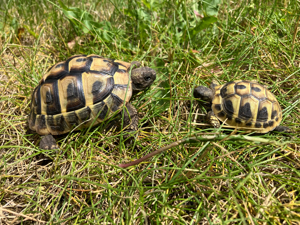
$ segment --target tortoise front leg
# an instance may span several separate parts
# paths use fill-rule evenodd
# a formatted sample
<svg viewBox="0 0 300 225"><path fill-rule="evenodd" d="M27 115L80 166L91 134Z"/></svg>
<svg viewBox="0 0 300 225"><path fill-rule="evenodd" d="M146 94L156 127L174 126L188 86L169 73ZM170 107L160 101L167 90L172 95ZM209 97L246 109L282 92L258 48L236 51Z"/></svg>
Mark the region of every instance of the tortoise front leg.
<svg viewBox="0 0 300 225"><path fill-rule="evenodd" d="M54 137L50 134L43 136L40 142L39 147L40 148L46 150L59 149L59 147L56 143L56 139L55 141Z"/></svg>
<svg viewBox="0 0 300 225"><path fill-rule="evenodd" d="M214 111L209 111L206 116L207 120L208 120L209 124L211 124L213 127L218 128L220 127L220 123L218 118L217 118L213 112Z"/></svg>

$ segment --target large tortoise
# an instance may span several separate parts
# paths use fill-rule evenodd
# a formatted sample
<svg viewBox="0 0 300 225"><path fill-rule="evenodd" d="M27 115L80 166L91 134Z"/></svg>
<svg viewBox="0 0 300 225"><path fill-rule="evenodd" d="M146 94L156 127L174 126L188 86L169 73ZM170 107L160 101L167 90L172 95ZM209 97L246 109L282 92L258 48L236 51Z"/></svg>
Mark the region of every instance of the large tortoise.
<svg viewBox="0 0 300 225"><path fill-rule="evenodd" d="M124 127L126 132L137 131L138 121L137 111L129 102L133 94L150 86L156 78L156 72L152 69L148 67L141 67L140 62L135 62L129 63L117 60L114 60L95 55L77 55L69 58L65 61L58 63L51 67L43 77L33 92L31 103L31 110L28 121L30 129L43 136L39 148L46 149L58 148L52 135L59 135L67 133L75 129L96 125L111 117L112 115L124 112ZM126 108L122 111L124 104Z"/></svg>
<svg viewBox="0 0 300 225"><path fill-rule="evenodd" d="M229 82L223 85L219 85L216 81L211 82L210 88L202 86L196 87L194 90L194 97L211 102L211 111L208 112L207 117L209 122L215 127L220 127L220 121L231 126L245 129L254 130L258 133L266 133L273 130L284 132L289 132L290 128L283 126L279 126L282 119L282 110L275 96L266 88L262 85L258 83L250 81L239 80Z"/></svg>

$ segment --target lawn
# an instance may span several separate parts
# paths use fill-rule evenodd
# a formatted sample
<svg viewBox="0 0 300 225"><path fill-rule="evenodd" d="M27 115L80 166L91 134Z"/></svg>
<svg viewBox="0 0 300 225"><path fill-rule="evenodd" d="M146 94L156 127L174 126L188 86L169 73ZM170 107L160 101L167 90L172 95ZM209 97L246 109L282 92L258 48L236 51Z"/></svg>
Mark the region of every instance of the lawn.
<svg viewBox="0 0 300 225"><path fill-rule="evenodd" d="M270 1L249 0L237 1L224 0L218 5L218 0L201 1L177 0L124 0L98 1L2 0L0 7L0 211L0 224L300 224L300 57L300 0ZM50 66L76 54L95 54L128 62L139 61L157 71L157 79L150 88L134 96L131 102L138 110L139 126L136 139L129 145L123 142L123 132L113 126L107 127L105 123L56 137L60 150L39 150L40 136L28 130L27 119L30 110L31 94L41 78ZM213 78L222 84L234 80L245 80L256 81L266 86L277 98L283 110L282 124L291 128L291 133L272 132L265 134L257 134L231 129L225 126L218 129L209 126L205 119L206 109L203 103L193 97L193 88L199 85L209 86ZM164 147L168 150L137 165L122 169L118 165L132 161Z"/></svg>

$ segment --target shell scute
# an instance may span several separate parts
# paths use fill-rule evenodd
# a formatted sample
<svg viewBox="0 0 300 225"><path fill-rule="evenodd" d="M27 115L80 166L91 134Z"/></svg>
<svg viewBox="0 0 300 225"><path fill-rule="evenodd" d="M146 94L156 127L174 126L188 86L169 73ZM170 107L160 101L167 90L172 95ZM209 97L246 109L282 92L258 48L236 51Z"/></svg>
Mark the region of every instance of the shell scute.
<svg viewBox="0 0 300 225"><path fill-rule="evenodd" d="M235 93L241 96L248 95L250 94L250 83L242 81L243 82L239 82L235 84Z"/></svg>
<svg viewBox="0 0 300 225"><path fill-rule="evenodd" d="M258 99L262 99L267 98L266 91L267 93L267 89L261 85L257 83L251 83L251 95L257 98Z"/></svg>
<svg viewBox="0 0 300 225"><path fill-rule="evenodd" d="M235 94L235 83L227 83L227 84L223 86L220 90L221 97L224 98L233 94Z"/></svg>
<svg viewBox="0 0 300 225"><path fill-rule="evenodd" d="M100 102L96 104L90 106L94 117L97 118L98 121L101 122L106 119L106 117L108 114L109 110L105 102L101 101L103 102Z"/></svg>
<svg viewBox="0 0 300 225"><path fill-rule="evenodd" d="M66 124L64 116L61 114L57 114L59 115L47 115L45 116L46 120L46 124L48 131L49 131L55 135L58 135L65 130L70 128L69 127L68 124Z"/></svg>
<svg viewBox="0 0 300 225"><path fill-rule="evenodd" d="M80 56L82 57L78 57L71 59L68 63L69 73L72 74L79 74L90 70L91 65L93 61L93 59L89 57Z"/></svg>
<svg viewBox="0 0 300 225"><path fill-rule="evenodd" d="M230 96L222 100L224 110L226 113L227 114L234 117L238 117L239 108L241 100L241 97L238 95L233 94L233 95Z"/></svg>
<svg viewBox="0 0 300 225"><path fill-rule="evenodd" d="M101 101L102 101L110 94L114 87L114 79L112 76L108 75L104 75L98 74L91 72L87 73L85 73L84 72L82 82L83 80L83 86L86 91L85 93L86 105L90 105L95 104Z"/></svg>
<svg viewBox="0 0 300 225"><path fill-rule="evenodd" d="M246 96L241 99L241 103L238 116L239 117L243 119L248 120L252 118L254 120L256 120L258 107L259 107L259 100L253 96L249 95L247 96Z"/></svg>
<svg viewBox="0 0 300 225"><path fill-rule="evenodd" d="M45 135L49 133L46 123L46 115L37 115L36 118L36 124L35 129L36 127L36 132L42 135Z"/></svg>
<svg viewBox="0 0 300 225"><path fill-rule="evenodd" d="M260 105L259 105L257 117L257 121L265 122L271 119L272 110L273 106L272 108L272 102L267 99L266 100L260 101Z"/></svg>
<svg viewBox="0 0 300 225"><path fill-rule="evenodd" d="M57 85L57 83L46 83L41 87L40 91L41 97L41 105L40 103L41 109L41 114L55 115L55 114L60 113L61 109L59 99L56 93L58 88Z"/></svg>
<svg viewBox="0 0 300 225"><path fill-rule="evenodd" d="M71 111L73 112L62 113L63 117L64 116L66 124L67 123L69 128L72 129L77 126L78 126L80 122L75 112L76 111Z"/></svg>

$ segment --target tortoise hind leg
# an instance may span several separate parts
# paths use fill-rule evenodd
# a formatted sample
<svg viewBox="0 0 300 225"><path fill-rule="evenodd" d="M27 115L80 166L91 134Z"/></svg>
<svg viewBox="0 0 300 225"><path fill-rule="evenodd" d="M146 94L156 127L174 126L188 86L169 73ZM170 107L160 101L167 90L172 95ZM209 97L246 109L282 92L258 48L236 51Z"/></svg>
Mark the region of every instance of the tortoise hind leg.
<svg viewBox="0 0 300 225"><path fill-rule="evenodd" d="M44 136L43 136L40 142L39 147L42 149L48 150L55 149L59 149L59 147L56 143L56 142L54 138L51 134L49 134Z"/></svg>
<svg viewBox="0 0 300 225"><path fill-rule="evenodd" d="M55 140L53 136L49 134L42 137L39 146L39 148L45 150L50 150L59 149L58 145L57 145ZM38 165L40 165L44 166L52 162L53 162L53 160L51 156L50 156L45 152L42 153L37 155L36 158L38 161Z"/></svg>
<svg viewBox="0 0 300 225"><path fill-rule="evenodd" d="M289 127L283 126L279 126L275 127L276 128L272 131L284 132L289 133L292 131Z"/></svg>
<svg viewBox="0 0 300 225"><path fill-rule="evenodd" d="M126 107L124 115L124 127L126 132L132 132L137 131L138 127L138 116L136 108L133 106L128 102L127 104L126 102Z"/></svg>
<svg viewBox="0 0 300 225"><path fill-rule="evenodd" d="M126 145L130 145L134 142L135 136L135 131L137 131L138 127L138 116L137 111L134 106L133 107L130 103L126 103L126 107L124 112L123 125L124 131L125 133L123 137Z"/></svg>

